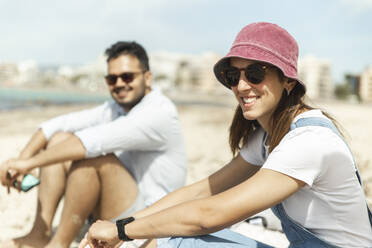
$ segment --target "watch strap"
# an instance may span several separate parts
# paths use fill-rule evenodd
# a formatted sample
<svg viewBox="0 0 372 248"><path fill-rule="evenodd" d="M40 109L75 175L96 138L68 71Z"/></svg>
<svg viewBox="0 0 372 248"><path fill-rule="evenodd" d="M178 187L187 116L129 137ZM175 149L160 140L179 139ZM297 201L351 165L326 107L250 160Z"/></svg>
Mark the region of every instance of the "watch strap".
<svg viewBox="0 0 372 248"><path fill-rule="evenodd" d="M132 216L127 218L121 219L116 221L116 223L118 234L119 239L123 241L129 241L133 240L126 235L125 230L125 225L134 221L136 219Z"/></svg>

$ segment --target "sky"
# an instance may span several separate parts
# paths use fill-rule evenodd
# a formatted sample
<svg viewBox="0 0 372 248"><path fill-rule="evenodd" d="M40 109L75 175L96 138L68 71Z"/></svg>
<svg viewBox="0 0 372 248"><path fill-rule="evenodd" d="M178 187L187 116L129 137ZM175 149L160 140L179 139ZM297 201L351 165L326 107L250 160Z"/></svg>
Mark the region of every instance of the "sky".
<svg viewBox="0 0 372 248"><path fill-rule="evenodd" d="M101 55L108 46L119 40L136 40L150 52L164 51L182 53L200 54L206 52L214 52L224 55L229 49L237 33L247 24L260 21L272 22L281 26L294 36L300 47L300 57L310 54L331 61L333 76L336 81L342 80L344 73L359 73L372 63L372 0L262 0L258 1L248 0L65 0L61 1L51 0L0 0L0 61L18 62L24 60L35 60L41 65L76 65L89 63Z"/></svg>

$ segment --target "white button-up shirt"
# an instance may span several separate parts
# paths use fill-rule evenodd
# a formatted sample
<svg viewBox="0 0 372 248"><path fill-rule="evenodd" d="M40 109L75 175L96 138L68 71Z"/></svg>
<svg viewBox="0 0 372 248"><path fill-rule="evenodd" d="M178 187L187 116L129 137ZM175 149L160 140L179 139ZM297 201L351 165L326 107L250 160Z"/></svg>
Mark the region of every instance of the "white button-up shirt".
<svg viewBox="0 0 372 248"><path fill-rule="evenodd" d="M185 149L184 141L175 105L158 90L153 90L148 94L135 106L128 113L112 99L95 108L63 115L42 123L41 128L47 139L57 132L70 132L75 134L81 141L86 150L86 158L96 157L110 153L114 153L133 176L137 182L140 192L144 196L146 206L151 204L168 193L180 187L185 183L187 159Z"/></svg>

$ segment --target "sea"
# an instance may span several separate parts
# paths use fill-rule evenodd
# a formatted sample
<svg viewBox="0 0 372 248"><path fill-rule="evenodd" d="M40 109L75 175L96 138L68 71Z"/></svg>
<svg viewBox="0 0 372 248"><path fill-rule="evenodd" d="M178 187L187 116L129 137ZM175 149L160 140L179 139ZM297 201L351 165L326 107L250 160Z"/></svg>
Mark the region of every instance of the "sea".
<svg viewBox="0 0 372 248"><path fill-rule="evenodd" d="M0 88L0 111L7 111L17 109L35 108L47 105L81 104L98 103L104 102L105 100L109 99L109 95L76 92L59 90L29 89L7 88Z"/></svg>
<svg viewBox="0 0 372 248"><path fill-rule="evenodd" d="M84 104L98 104L110 99L109 93L105 94L101 94L87 93L75 91L67 91L55 89L38 89L4 88L0 87L0 111L8 111L16 109L22 109L37 108L48 105ZM182 97L180 98L176 96L168 95L177 106L188 106L192 105L205 106L231 107L232 105L228 102L220 100L227 97L221 97L217 100L209 100L195 94L190 94L194 97Z"/></svg>

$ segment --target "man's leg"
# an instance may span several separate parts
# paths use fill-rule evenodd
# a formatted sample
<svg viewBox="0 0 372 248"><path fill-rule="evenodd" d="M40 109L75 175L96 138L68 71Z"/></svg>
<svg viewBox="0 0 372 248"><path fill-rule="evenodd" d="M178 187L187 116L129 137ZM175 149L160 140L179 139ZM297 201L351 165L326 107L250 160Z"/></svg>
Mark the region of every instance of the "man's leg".
<svg viewBox="0 0 372 248"><path fill-rule="evenodd" d="M64 207L62 213L61 221L56 233L50 242L46 247L53 248L67 248L76 236L83 225L85 220L98 204L99 205L98 212L100 219L110 220L118 216L131 206L135 201L138 194L138 190L136 182L127 170L122 165L115 155L111 154L105 156L78 161L73 164L68 177L65 195Z"/></svg>
<svg viewBox="0 0 372 248"><path fill-rule="evenodd" d="M44 247L50 240L52 222L59 202L64 192L65 188L67 171L68 171L71 164L68 162L45 167L40 170L40 184L38 188L37 210L33 227L27 235L7 242L3 242L0 246L5 248L18 247ZM52 137L48 143L47 147L50 147L62 141L71 135L67 133L58 133Z"/></svg>

